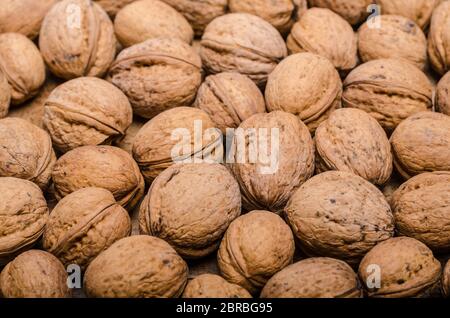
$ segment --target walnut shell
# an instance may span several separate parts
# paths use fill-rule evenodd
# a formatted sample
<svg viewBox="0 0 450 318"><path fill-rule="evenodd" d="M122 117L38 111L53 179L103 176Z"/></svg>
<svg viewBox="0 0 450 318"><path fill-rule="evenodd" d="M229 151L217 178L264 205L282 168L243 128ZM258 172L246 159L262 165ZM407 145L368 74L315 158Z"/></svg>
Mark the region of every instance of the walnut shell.
<svg viewBox="0 0 450 318"><path fill-rule="evenodd" d="M23 35L18 33L4 33L0 35L0 68L7 80L11 89L11 105L17 105L22 103L36 95L43 84L44 84L46 75L44 62L38 49L33 42Z"/></svg>
<svg viewBox="0 0 450 318"><path fill-rule="evenodd" d="M84 281L84 287L86 294L90 297L146 298L163 297L176 297L180 296L186 284L188 273L188 266L179 255L163 240L150 236L137 235L122 239L116 242L92 261L85 272Z"/></svg>
<svg viewBox="0 0 450 318"><path fill-rule="evenodd" d="M43 232L48 216L48 210L46 201L41 190L33 183L29 181L10 177L0 177L0 267L20 253L34 245Z"/></svg>
<svg viewBox="0 0 450 318"><path fill-rule="evenodd" d="M132 155L132 149L134 141L136 136L140 130L144 125L147 121L142 118L137 118L135 117L132 123L127 130L125 135L122 139L118 140L116 140L114 144L118 147L126 151L130 154Z"/></svg>
<svg viewBox="0 0 450 318"><path fill-rule="evenodd" d="M398 124L408 117L414 114L422 111L431 110L433 105L432 100L432 85L427 76L414 66L410 64L399 60L389 59L381 59L368 62L361 65L352 71L347 77L344 82L344 91L342 98L344 107L358 108L367 112L375 118L388 133L392 132Z"/></svg>
<svg viewBox="0 0 450 318"><path fill-rule="evenodd" d="M431 64L435 71L442 75L443 75L450 70L450 2L444 0L433 12L428 38L428 54Z"/></svg>
<svg viewBox="0 0 450 318"><path fill-rule="evenodd" d="M294 25L287 40L287 47L291 53L297 53L308 52L320 55L329 59L338 70L345 73L354 68L358 64L357 45L357 37L350 24L340 16L328 9L320 8L313 8L306 11Z"/></svg>
<svg viewBox="0 0 450 318"><path fill-rule="evenodd" d="M82 77L66 82L58 87L51 93L44 106L44 125L51 135L55 147L63 153L80 146L87 145L109 144L114 140L122 137L132 121L132 110L129 102L124 94L118 89L106 81L92 77Z"/></svg>
<svg viewBox="0 0 450 318"><path fill-rule="evenodd" d="M444 297L450 298L450 261L447 261L447 263L444 269L442 276L442 285L443 293Z"/></svg>
<svg viewBox="0 0 450 318"><path fill-rule="evenodd" d="M252 293L258 292L272 276L287 266L292 263L295 249L294 237L288 226L281 217L273 213L266 211L252 211L238 218L230 224L220 245L217 257L220 271L224 278L230 282L241 286Z"/></svg>
<svg viewBox="0 0 450 318"><path fill-rule="evenodd" d="M401 123L394 132L391 137L391 142L394 158L394 164L399 173L405 178L409 178L415 175L428 171L450 171L450 117L444 114L429 112L421 112L410 117Z"/></svg>
<svg viewBox="0 0 450 318"><path fill-rule="evenodd" d="M266 284L261 293L261 298L362 298L362 291L356 274L350 266L344 262L340 260L329 258L309 258L296 263L289 266L273 276Z"/></svg>
<svg viewBox="0 0 450 318"><path fill-rule="evenodd" d="M119 41L125 48L145 41L149 39L161 37L162 38L176 38L190 44L194 36L192 28L185 18L173 8L162 1L154 0L141 0L135 1L121 9L117 14L114 23L114 27L116 35Z"/></svg>
<svg viewBox="0 0 450 318"><path fill-rule="evenodd" d="M316 171L322 172L330 170L334 170L351 172L377 185L384 185L389 179L393 169L393 161L390 144L385 132L375 119L365 112L361 110L352 108L346 108L337 110L331 114L329 118L320 125L316 131L315 137L316 149Z"/></svg>
<svg viewBox="0 0 450 318"><path fill-rule="evenodd" d="M285 209L287 220L299 240L300 247L308 255L326 256L344 260L352 265L357 265L361 258L375 245L390 238L394 235L394 219L390 207L381 191L367 181L356 175L346 172L329 171L318 175L304 183L292 196Z"/></svg>
<svg viewBox="0 0 450 318"><path fill-rule="evenodd" d="M8 264L3 270L0 275L0 294L6 298L68 298L72 295L67 283L68 277L66 270L59 260L51 254L40 250L30 250L21 254Z"/></svg>
<svg viewBox="0 0 450 318"><path fill-rule="evenodd" d="M353 25L357 25L366 20L369 14L368 10L368 6L373 3L373 0L315 0L308 0L310 7L318 7L327 8L333 11L341 16L351 24Z"/></svg>
<svg viewBox="0 0 450 318"><path fill-rule="evenodd" d="M138 166L131 156L125 151L119 148L110 146L84 146L71 150L59 158L54 167L52 174L55 196L59 200L71 193L83 188L90 187L94 187L103 188L110 191L113 195L118 204L131 211L142 197L144 193L145 183Z"/></svg>
<svg viewBox="0 0 450 318"><path fill-rule="evenodd" d="M184 258L200 258L216 250L219 245L223 235L231 222L241 214L241 199L238 184L224 166L217 164L193 164L176 164L167 169L156 178L151 187L140 208L139 215L140 233L162 238L174 247Z"/></svg>
<svg viewBox="0 0 450 318"><path fill-rule="evenodd" d="M328 117L329 113L341 107L342 83L338 73L331 62L327 59L318 55L307 53L298 53L290 56L281 62L270 75L265 92L266 104L269 111L282 110L296 115L307 125L311 132L314 132L318 125Z"/></svg>
<svg viewBox="0 0 450 318"><path fill-rule="evenodd" d="M449 72L444 76L442 77L437 86L436 91L436 98L435 100L436 110L442 113L450 116L450 72Z"/></svg>
<svg viewBox="0 0 450 318"><path fill-rule="evenodd" d="M450 251L450 172L435 172L431 173L424 173L410 179L402 185L397 190L393 195L391 202L396 224L396 229L400 235L414 238L422 242L435 252L446 252Z"/></svg>
<svg viewBox="0 0 450 318"><path fill-rule="evenodd" d="M114 18L119 11L120 10L127 5L137 0L93 0L97 3L106 11L111 18Z"/></svg>
<svg viewBox="0 0 450 318"><path fill-rule="evenodd" d="M194 105L199 108L207 112L217 127L226 135L226 128L237 128L242 121L257 113L265 113L266 111L264 98L261 92L255 84L246 76L238 73L226 72L208 76L200 87Z"/></svg>
<svg viewBox="0 0 450 318"><path fill-rule="evenodd" d="M0 118L1 118L5 117L8 113L11 99L11 89L5 76L1 70L0 73Z"/></svg>
<svg viewBox="0 0 450 318"><path fill-rule="evenodd" d="M184 298L250 298L252 297L248 291L238 285L229 283L224 279L218 275L210 274L203 274L194 278L188 282L182 296Z"/></svg>
<svg viewBox="0 0 450 318"><path fill-rule="evenodd" d="M278 212L283 208L294 191L314 174L314 144L307 128L295 115L279 111L270 113L254 115L242 123L234 136L229 156L230 168L240 185L244 207L249 210L256 209L263 209ZM257 158L251 153L251 149L255 149L262 144L267 149L258 151ZM252 131L256 132L256 138L252 135Z"/></svg>
<svg viewBox="0 0 450 318"><path fill-rule="evenodd" d="M97 4L91 1L81 0L63 0L55 4L45 18L41 30L39 40L39 44L42 54L47 65L51 72L57 76L66 79L71 79L84 76L91 76L102 77L106 72L113 61L116 51L116 42L113 25L105 11Z"/></svg>
<svg viewBox="0 0 450 318"><path fill-rule="evenodd" d="M51 172L56 161L56 156L52 147L50 136L42 129L22 119L16 118L5 118L0 120L0 177L14 177L28 180L34 182L42 189L46 189L51 177Z"/></svg>
<svg viewBox="0 0 450 318"><path fill-rule="evenodd" d="M196 94L202 80L202 66L200 57L196 51L187 44L177 39L169 38L165 39L160 38L149 40L126 49L120 53L111 67L109 75L111 82L122 90L127 96L136 114L145 118L151 118L164 111L179 106L189 106L194 102Z"/></svg>
<svg viewBox="0 0 450 318"><path fill-rule="evenodd" d="M375 246L363 259L359 267L359 276L367 291L369 297L382 298L394 298L419 297L434 287L435 284L439 281L441 273L441 265L439 261L435 259L431 250L424 244L412 238L402 237L398 237L390 239ZM375 281L378 272L381 285L378 287L370 287Z"/></svg>
<svg viewBox="0 0 450 318"><path fill-rule="evenodd" d="M283 39L277 30L269 23L259 17L244 13L232 13L214 19L207 27L202 37L200 54L206 70L210 73L214 74L222 72L233 71L249 76L258 86L264 86L268 76L282 59L286 57L287 53L286 46Z"/></svg>

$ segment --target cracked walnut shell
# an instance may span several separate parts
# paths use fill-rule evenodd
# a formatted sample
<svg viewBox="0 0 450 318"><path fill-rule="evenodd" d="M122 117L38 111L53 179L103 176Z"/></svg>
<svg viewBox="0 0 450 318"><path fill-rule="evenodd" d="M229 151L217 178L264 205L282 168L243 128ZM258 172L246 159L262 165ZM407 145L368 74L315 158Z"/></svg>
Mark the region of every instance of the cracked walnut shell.
<svg viewBox="0 0 450 318"><path fill-rule="evenodd" d="M428 55L432 66L437 73L443 75L450 70L450 2L444 0L433 12L428 38Z"/></svg>
<svg viewBox="0 0 450 318"><path fill-rule="evenodd" d="M224 279L218 275L210 274L203 274L194 278L188 282L181 298L250 298L252 297L248 291L238 285L229 283Z"/></svg>
<svg viewBox="0 0 450 318"><path fill-rule="evenodd" d="M368 17L369 13L367 10L369 5L373 4L373 0L308 0L310 7L316 7L327 8L333 11L341 16L351 24L353 25L357 25L363 22Z"/></svg>
<svg viewBox="0 0 450 318"><path fill-rule="evenodd" d="M1 70L0 73L0 119L4 117L8 114L11 98L11 90L7 80L5 76Z"/></svg>
<svg viewBox="0 0 450 318"><path fill-rule="evenodd" d="M436 88L436 97L435 102L436 110L442 113L450 116L450 72L449 72L444 76L442 77L438 84Z"/></svg>

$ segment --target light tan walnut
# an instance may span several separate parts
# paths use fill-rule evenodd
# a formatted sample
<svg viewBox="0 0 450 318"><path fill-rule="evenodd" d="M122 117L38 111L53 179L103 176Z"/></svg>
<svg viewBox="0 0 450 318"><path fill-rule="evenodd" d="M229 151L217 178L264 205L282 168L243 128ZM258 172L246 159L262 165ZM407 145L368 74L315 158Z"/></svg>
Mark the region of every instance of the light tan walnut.
<svg viewBox="0 0 450 318"><path fill-rule="evenodd" d="M327 8L335 12L340 15L345 19L352 25L357 25L363 22L369 16L368 6L373 3L373 0L308 0L310 7L318 7Z"/></svg>
<svg viewBox="0 0 450 318"><path fill-rule="evenodd" d="M0 73L0 118L6 117L8 113L10 105L11 97L11 89L5 76L1 70Z"/></svg>
<svg viewBox="0 0 450 318"><path fill-rule="evenodd" d="M182 296L184 298L251 298L250 293L246 290L238 285L229 283L224 279L220 276L212 274L203 274L194 278L188 282Z"/></svg>
<svg viewBox="0 0 450 318"><path fill-rule="evenodd" d="M444 1L433 11L428 38L428 53L429 59L435 71L442 75L443 75L450 70L450 1Z"/></svg>
<svg viewBox="0 0 450 318"><path fill-rule="evenodd" d="M114 18L119 11L124 7L129 4L137 0L93 0L97 3L106 11L111 18Z"/></svg>
<svg viewBox="0 0 450 318"><path fill-rule="evenodd" d="M437 86L436 91L436 97L435 102L436 110L442 113L450 116L450 72L449 72L444 76L442 77Z"/></svg>

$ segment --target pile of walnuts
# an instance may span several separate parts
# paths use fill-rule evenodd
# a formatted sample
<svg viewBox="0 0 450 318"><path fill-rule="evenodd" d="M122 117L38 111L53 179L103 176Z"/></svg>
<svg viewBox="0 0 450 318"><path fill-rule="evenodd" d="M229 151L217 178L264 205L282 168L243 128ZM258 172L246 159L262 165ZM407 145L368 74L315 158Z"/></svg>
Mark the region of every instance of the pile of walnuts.
<svg viewBox="0 0 450 318"><path fill-rule="evenodd" d="M450 1L432 0L206 0L1 0L0 13L0 297L96 297L275 298L450 297ZM190 137L180 147L180 131ZM77 272L82 286L71 284Z"/></svg>

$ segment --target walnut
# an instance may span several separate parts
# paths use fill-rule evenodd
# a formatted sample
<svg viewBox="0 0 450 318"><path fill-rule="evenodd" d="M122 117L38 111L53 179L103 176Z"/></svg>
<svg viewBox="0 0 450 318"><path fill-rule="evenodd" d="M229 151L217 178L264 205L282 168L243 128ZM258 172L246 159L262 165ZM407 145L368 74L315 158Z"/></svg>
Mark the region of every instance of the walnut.
<svg viewBox="0 0 450 318"><path fill-rule="evenodd" d="M424 296L431 290L435 288L440 278L441 272L441 265L427 246L413 238L401 237L390 239L375 246L363 259L359 267L359 276L367 291L369 297L384 298L394 298L419 297ZM375 275L379 275L381 285L378 289L375 284L371 284L377 279Z"/></svg>
<svg viewBox="0 0 450 318"><path fill-rule="evenodd" d="M450 72L444 76L442 77L437 86L436 91L436 96L435 103L437 111L450 116Z"/></svg>
<svg viewBox="0 0 450 318"><path fill-rule="evenodd" d="M216 250L219 245L223 235L231 222L241 214L241 199L238 184L224 166L218 164L194 163L192 164L176 164L167 169L156 178L151 187L140 208L139 216L140 232L161 238L173 246L184 258L199 258L209 254Z"/></svg>
<svg viewBox="0 0 450 318"><path fill-rule="evenodd" d="M0 118L1 118L5 117L8 113L11 99L11 89L5 76L1 70L0 73Z"/></svg>
<svg viewBox="0 0 450 318"><path fill-rule="evenodd" d="M122 90L127 96L136 114L145 118L151 118L168 109L180 106L189 106L194 102L196 94L202 80L202 66L200 57L196 51L187 44L177 39L165 38L158 38L149 40L126 49L120 53L111 67L109 75L111 82Z"/></svg>
<svg viewBox="0 0 450 318"><path fill-rule="evenodd" d="M138 235L122 239L116 242L92 261L85 272L84 281L84 287L86 294L90 297L117 297L122 298L126 297L133 298L176 297L180 296L186 284L188 272L188 267L181 257L164 241L155 237Z"/></svg>
<svg viewBox="0 0 450 318"><path fill-rule="evenodd" d="M137 0L93 0L97 3L106 11L111 18L114 18L119 11L124 7L129 4Z"/></svg>
<svg viewBox="0 0 450 318"><path fill-rule="evenodd" d="M312 0L308 0L309 5L312 7L318 7L327 8L335 12L340 15L345 19L352 25L357 25L363 22L369 16L368 6L372 4L374 0Z"/></svg>
<svg viewBox="0 0 450 318"><path fill-rule="evenodd" d="M428 54L431 64L435 71L442 75L443 75L450 70L450 20L450 2L444 0L433 12L428 39Z"/></svg>
<svg viewBox="0 0 450 318"><path fill-rule="evenodd" d="M409 63L393 59L381 59L368 62L361 65L352 71L347 77L344 82L344 92L342 98L344 107L358 108L367 112L375 118L387 132L391 133L399 123L408 117L414 114L422 111L431 110L432 106L432 85L427 76L414 66Z"/></svg>
<svg viewBox="0 0 450 318"><path fill-rule="evenodd" d="M390 238L394 235L394 219L389 205L380 190L367 181L356 175L346 172L329 171L318 175L304 183L292 196L285 209L287 220L299 240L300 246L307 255L331 257L341 259L352 265L357 265L361 258L375 245Z"/></svg>
<svg viewBox="0 0 450 318"><path fill-rule="evenodd" d="M266 101L266 105L269 111L280 110L295 114L307 125L311 132L314 132L318 125L327 118L330 113L341 106L342 83L338 73L331 62L327 59L318 55L307 53L298 53L290 56L281 62L271 74L270 74L265 93Z"/></svg>
<svg viewBox="0 0 450 318"><path fill-rule="evenodd" d="M124 94L118 89L106 81L92 77L82 77L66 82L58 87L51 93L44 106L44 127L50 132L55 148L62 152L66 152L79 146L88 145L109 144L114 140L122 137L132 121L132 110L129 102Z"/></svg>
<svg viewBox="0 0 450 318"><path fill-rule="evenodd" d="M450 260L448 260L443 272L442 277L442 285L443 293L444 297L450 298Z"/></svg>
<svg viewBox="0 0 450 318"><path fill-rule="evenodd" d="M262 298L362 298L362 291L356 274L348 264L340 260L329 258L309 258L291 265L274 275L267 283L263 289L261 295Z"/></svg>
<svg viewBox="0 0 450 318"><path fill-rule="evenodd" d="M132 123L127 130L125 135L122 139L118 140L115 141L115 145L120 148L126 151L130 154L132 155L132 147L136 136L140 130L144 125L147 121L142 118L137 118L135 117Z"/></svg>
<svg viewBox="0 0 450 318"><path fill-rule="evenodd" d="M224 279L218 275L208 274L203 274L194 278L188 282L182 296L184 298L251 298L250 293L246 290L238 285L229 283Z"/></svg>
<svg viewBox="0 0 450 318"><path fill-rule="evenodd" d="M429 112L421 112L410 117L401 123L394 132L391 137L391 142L394 158L394 164L399 173L405 178L409 178L415 175L428 171L450 171L450 117L444 114Z"/></svg>
<svg viewBox="0 0 450 318"><path fill-rule="evenodd" d="M8 264L3 270L0 275L0 294L6 298L67 298L71 296L71 292L67 284L68 275L64 267L58 259L51 254L38 250L30 250L21 254Z"/></svg>

